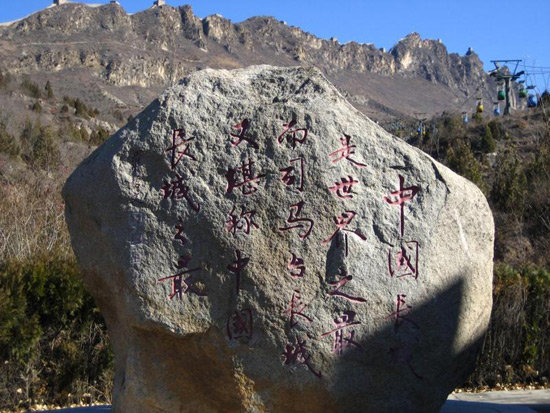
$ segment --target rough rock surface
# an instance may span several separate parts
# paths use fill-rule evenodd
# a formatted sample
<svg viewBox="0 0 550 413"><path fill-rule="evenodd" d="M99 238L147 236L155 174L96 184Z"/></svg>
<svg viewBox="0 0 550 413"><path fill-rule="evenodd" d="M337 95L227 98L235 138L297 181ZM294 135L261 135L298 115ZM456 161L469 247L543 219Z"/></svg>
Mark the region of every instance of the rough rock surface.
<svg viewBox="0 0 550 413"><path fill-rule="evenodd" d="M488 324L491 306L493 222L487 203L477 187L385 131L357 111L315 69L260 67L236 70L206 70L195 73L168 90L78 167L65 185L66 214L74 248L87 283L107 321L116 355L114 411L373 411L437 412L449 394L473 368L476 352Z"/></svg>

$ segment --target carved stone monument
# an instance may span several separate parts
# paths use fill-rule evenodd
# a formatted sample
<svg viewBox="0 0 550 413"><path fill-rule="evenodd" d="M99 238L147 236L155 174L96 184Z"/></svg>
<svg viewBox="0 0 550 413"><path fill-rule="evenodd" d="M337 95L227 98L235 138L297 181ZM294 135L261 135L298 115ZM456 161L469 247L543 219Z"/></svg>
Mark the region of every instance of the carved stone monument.
<svg viewBox="0 0 550 413"><path fill-rule="evenodd" d="M472 372L477 350L485 333L491 310L493 222L486 200L476 186L387 132L360 113L315 69L260 67L237 70L205 70L196 72L166 92L92 154L73 172L64 189L67 222L84 278L106 319L115 351L116 370L113 409L118 412L184 411L313 412L437 412L450 392Z"/></svg>

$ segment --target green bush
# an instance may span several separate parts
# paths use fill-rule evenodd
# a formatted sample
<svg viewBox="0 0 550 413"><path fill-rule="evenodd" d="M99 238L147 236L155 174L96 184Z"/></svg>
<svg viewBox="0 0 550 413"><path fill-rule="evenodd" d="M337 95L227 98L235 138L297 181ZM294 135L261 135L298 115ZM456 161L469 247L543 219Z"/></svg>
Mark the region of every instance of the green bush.
<svg viewBox="0 0 550 413"><path fill-rule="evenodd" d="M77 98L74 103L75 113L76 116L85 117L88 115L88 110L86 106L81 100Z"/></svg>
<svg viewBox="0 0 550 413"><path fill-rule="evenodd" d="M33 122L27 119L24 124L23 128L20 135L20 140L23 146L23 151L26 153L30 153L34 144L36 140L40 134L42 127L39 119L37 122Z"/></svg>
<svg viewBox="0 0 550 413"><path fill-rule="evenodd" d="M40 121L34 122L26 120L25 125L21 133L20 139L24 147L22 151L25 155L25 159L29 164L38 168L49 170L58 166L60 162L60 154L54 129L50 126L42 127Z"/></svg>
<svg viewBox="0 0 550 413"><path fill-rule="evenodd" d="M31 106L31 110L40 114L42 113L42 107L39 101L35 101L32 107Z"/></svg>
<svg viewBox="0 0 550 413"><path fill-rule="evenodd" d="M75 99L72 98L66 95L64 95L63 98L63 102L69 106L75 107Z"/></svg>
<svg viewBox="0 0 550 413"><path fill-rule="evenodd" d="M466 385L470 387L506 385L533 383L543 384L550 375L550 270L530 265L520 268L514 268L505 264L496 264L494 273L493 309L489 329L475 371Z"/></svg>
<svg viewBox="0 0 550 413"><path fill-rule="evenodd" d="M5 88L8 86L12 79L11 75L7 71L6 73L0 72L0 88Z"/></svg>
<svg viewBox="0 0 550 413"><path fill-rule="evenodd" d="M509 212L517 214L522 214L525 208L525 198L527 191L527 179L520 159L514 147L510 146L503 153L499 155L494 181L490 195L490 199L495 207L504 212Z"/></svg>
<svg viewBox="0 0 550 413"><path fill-rule="evenodd" d="M497 145L496 147L496 142L493 136L492 130L490 126L486 124L485 126L484 124L483 132L481 136L480 145L480 150L484 153L490 153L495 152Z"/></svg>
<svg viewBox="0 0 550 413"><path fill-rule="evenodd" d="M48 99L52 99L54 97L54 93L50 82L49 79L46 83L45 88L46 96Z"/></svg>
<svg viewBox="0 0 550 413"><path fill-rule="evenodd" d="M550 232L550 148L546 147L541 147L537 153L535 158L527 165L525 173L527 182L526 201L525 215L532 223L531 225L534 233L547 239Z"/></svg>
<svg viewBox="0 0 550 413"><path fill-rule="evenodd" d="M492 134L492 137L497 141L501 140L503 137L503 132L500 123L495 120L491 120L488 124Z"/></svg>
<svg viewBox="0 0 550 413"><path fill-rule="evenodd" d="M89 116L95 118L100 115L100 111L96 108L89 108L88 112Z"/></svg>
<svg viewBox="0 0 550 413"><path fill-rule="evenodd" d="M455 146L449 148L446 154L445 161L446 165L459 174L476 184L484 193L488 190L482 176L482 167L479 161L475 157L467 143L460 139Z"/></svg>
<svg viewBox="0 0 550 413"><path fill-rule="evenodd" d="M438 123L438 128L441 135L448 137L451 139L464 136L465 131L464 124L460 115L454 114L444 113Z"/></svg>
<svg viewBox="0 0 550 413"><path fill-rule="evenodd" d="M57 143L54 138L54 131L52 127L48 126L40 129L40 132L33 144L32 149L31 158L33 165L46 170L57 167L60 162L60 154Z"/></svg>
<svg viewBox="0 0 550 413"><path fill-rule="evenodd" d="M124 122L124 116L122 112L120 110L116 109L113 113L113 116L116 120L120 122Z"/></svg>
<svg viewBox="0 0 550 413"><path fill-rule="evenodd" d="M476 112L471 116L472 120L478 123L484 122L483 121L483 115L481 113L477 112Z"/></svg>
<svg viewBox="0 0 550 413"><path fill-rule="evenodd" d="M84 393L88 394L87 398L109 403L112 380L112 355L104 322L91 297L83 287L75 260L49 256L37 257L27 261L11 261L0 264L0 362L3 367L3 373L0 377L0 410L6 409L13 410L44 402L64 405L86 399Z"/></svg>
<svg viewBox="0 0 550 413"><path fill-rule="evenodd" d="M107 130L100 126L98 129L93 131L90 136L89 142L94 145L100 145L104 142L110 137L110 133Z"/></svg>
<svg viewBox="0 0 550 413"><path fill-rule="evenodd" d="M29 96L34 98L39 100L42 96L41 90L37 83L31 81L29 77L26 74L23 78L21 85L23 89L27 92Z"/></svg>
<svg viewBox="0 0 550 413"><path fill-rule="evenodd" d="M89 142L90 140L90 135L85 127L81 127L81 128L79 131L80 139L84 142Z"/></svg>
<svg viewBox="0 0 550 413"><path fill-rule="evenodd" d="M9 134L4 123L0 119L0 153L4 153L14 157L18 156L20 154L21 150L20 146L15 137Z"/></svg>

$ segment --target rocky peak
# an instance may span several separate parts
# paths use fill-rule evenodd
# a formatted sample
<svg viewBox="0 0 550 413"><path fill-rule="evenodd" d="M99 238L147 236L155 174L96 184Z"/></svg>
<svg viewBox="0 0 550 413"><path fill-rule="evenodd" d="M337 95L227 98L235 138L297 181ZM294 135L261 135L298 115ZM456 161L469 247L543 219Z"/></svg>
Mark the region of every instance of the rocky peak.
<svg viewBox="0 0 550 413"><path fill-rule="evenodd" d="M68 3L51 8L45 9L26 18L16 23L11 31L14 35L25 36L35 36L38 34L58 34L66 36L73 35L85 32L89 33L106 30L111 31L115 31L120 28L127 28L131 23L131 18L118 3L111 3L97 7L93 7L79 3Z"/></svg>
<svg viewBox="0 0 550 413"><path fill-rule="evenodd" d="M201 48L205 47L203 28L201 19L194 14L192 9L190 5L186 5L179 8L180 16L181 14L182 28L183 34L185 38L195 41L197 46Z"/></svg>
<svg viewBox="0 0 550 413"><path fill-rule="evenodd" d="M433 82L438 82L448 86L461 88L467 78L476 77L480 78L484 76L484 72L483 65L478 56L472 51L464 56L460 56L457 54L449 54L447 48L440 40L422 39L418 33L413 32L397 43L389 52L394 58L397 71L409 76L419 75Z"/></svg>
<svg viewBox="0 0 550 413"><path fill-rule="evenodd" d="M231 21L218 14L214 14L203 19L203 28L205 35L215 41L226 41L226 42L230 41L235 40L236 36L235 32L235 28Z"/></svg>

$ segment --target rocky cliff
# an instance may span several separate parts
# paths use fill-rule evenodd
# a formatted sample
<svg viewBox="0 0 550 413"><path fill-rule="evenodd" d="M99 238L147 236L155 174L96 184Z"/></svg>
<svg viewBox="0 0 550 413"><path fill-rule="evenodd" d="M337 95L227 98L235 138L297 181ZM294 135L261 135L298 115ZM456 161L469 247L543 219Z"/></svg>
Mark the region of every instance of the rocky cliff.
<svg viewBox="0 0 550 413"><path fill-rule="evenodd" d="M334 39L322 39L270 17L253 17L236 25L218 14L199 19L189 6L175 7L166 6L156 7L130 15L117 3L94 7L77 3L71 3L45 9L17 22L0 27L0 70L48 77L74 95L78 93L98 93L96 104L125 106L140 108L161 90L195 70L207 67L220 68L235 68L258 64L268 64L280 66L317 66L361 110L376 118L385 115L411 115L417 112L434 113L443 109L455 110L470 109L476 94L491 92L491 82L484 72L482 63L475 53L464 55L450 54L440 41L421 39L416 32L401 40L387 53L371 44L341 43Z"/></svg>

